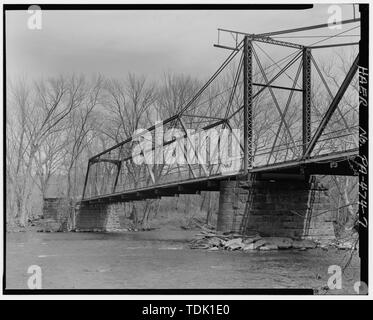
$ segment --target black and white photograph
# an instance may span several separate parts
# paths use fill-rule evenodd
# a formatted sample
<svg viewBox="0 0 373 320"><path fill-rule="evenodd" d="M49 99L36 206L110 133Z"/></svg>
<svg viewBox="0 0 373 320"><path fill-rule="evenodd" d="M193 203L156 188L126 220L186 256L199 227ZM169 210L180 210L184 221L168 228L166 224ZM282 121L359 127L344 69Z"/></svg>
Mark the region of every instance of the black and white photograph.
<svg viewBox="0 0 373 320"><path fill-rule="evenodd" d="M166 3L66 4L49 2L45 4L3 4L3 295L65 294L172 295L245 295L368 296L368 84L369 3L318 3L256 4L247 2L231 3ZM176 313L203 314L203 307L158 309L152 305L141 309L142 315L158 315L164 312L167 317L176 317ZM210 314L229 314L229 307L211 305Z"/></svg>

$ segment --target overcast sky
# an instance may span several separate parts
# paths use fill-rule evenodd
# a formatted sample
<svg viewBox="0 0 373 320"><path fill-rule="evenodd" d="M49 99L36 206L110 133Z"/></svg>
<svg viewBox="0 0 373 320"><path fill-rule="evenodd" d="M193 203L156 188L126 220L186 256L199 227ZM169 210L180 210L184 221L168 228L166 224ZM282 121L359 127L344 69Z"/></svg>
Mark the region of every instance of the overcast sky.
<svg viewBox="0 0 373 320"><path fill-rule="evenodd" d="M27 11L6 11L6 32L7 74L12 77L25 75L29 78L42 77L72 72L90 74L100 73L106 76L120 77L129 72L146 75L151 78L155 78L168 71L189 74L203 79L213 73L229 52L222 49L214 48L213 44L217 41L217 28L227 28L252 33L261 33L316 24L326 23L329 16L327 5L317 5L313 9L298 11L138 11L43 11L42 20L42 30L28 30L27 21L30 15ZM352 5L344 5L342 19L349 19L353 17ZM318 34L333 35L337 32L326 29L305 32L306 35ZM281 39L308 44L321 39L309 38L305 40L295 39ZM342 26L338 32L352 28L352 24ZM358 29L349 34L359 34ZM352 39L344 38L343 43ZM358 17L358 7L355 13ZM355 36L354 41L359 41Z"/></svg>

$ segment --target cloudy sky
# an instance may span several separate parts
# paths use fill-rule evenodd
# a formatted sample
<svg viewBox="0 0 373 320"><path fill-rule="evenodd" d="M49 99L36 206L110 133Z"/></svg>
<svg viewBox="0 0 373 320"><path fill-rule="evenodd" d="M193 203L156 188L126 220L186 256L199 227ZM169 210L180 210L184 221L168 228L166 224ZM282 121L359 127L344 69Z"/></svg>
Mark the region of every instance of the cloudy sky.
<svg viewBox="0 0 373 320"><path fill-rule="evenodd" d="M329 15L327 5L317 5L313 9L298 11L210 11L111 11L42 11L42 30L28 30L27 21L30 15L27 11L6 11L6 38L7 72L9 77L25 76L29 78L42 77L71 72L90 74L100 73L107 76L120 77L129 72L146 75L151 78L155 78L169 71L188 74L201 78L209 76L230 52L222 49L214 48L213 44L217 41L217 28L224 28L253 33L261 33L316 24L327 23ZM343 5L342 10L342 19L351 19L353 15L352 5ZM337 32L326 29L303 32L307 35L329 35ZM320 40L312 38L302 39L293 38L284 40L307 44ZM338 32L346 30L356 25L346 24ZM342 38L342 42L359 41L355 38ZM358 34L360 30L356 29L348 34ZM358 7L355 13L358 17Z"/></svg>

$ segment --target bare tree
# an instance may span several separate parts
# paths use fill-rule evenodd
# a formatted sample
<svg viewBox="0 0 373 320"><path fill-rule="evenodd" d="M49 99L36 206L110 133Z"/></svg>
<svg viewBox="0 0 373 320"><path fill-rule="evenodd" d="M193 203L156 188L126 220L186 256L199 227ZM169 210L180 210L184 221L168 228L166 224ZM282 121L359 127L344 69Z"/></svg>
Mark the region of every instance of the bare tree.
<svg viewBox="0 0 373 320"><path fill-rule="evenodd" d="M151 109L155 102L156 97L156 93L154 85L146 81L145 77L138 77L132 74L128 74L127 78L123 80L112 79L105 82L105 109L107 116L106 124L103 128L103 133L115 143L118 143L130 137L138 129L147 128L150 123L150 119ZM132 183L135 188L141 182L140 176L145 176L146 166L136 166L131 159L122 163L126 170L128 179L125 183ZM136 205L133 203L131 216L136 228L139 220ZM128 144L123 147L122 152L118 156L130 153L132 144ZM144 214L148 211L145 207ZM141 220L145 223L146 218Z"/></svg>
<svg viewBox="0 0 373 320"><path fill-rule="evenodd" d="M67 155L65 159L67 182L66 195L69 199L72 195L72 191L75 197L75 190L72 190L72 174L73 168L82 153L92 141L95 137L94 128L95 130L94 114L95 108L98 106L103 83L103 79L100 75L97 79L93 80L93 84L85 83L83 91L84 91L84 97L80 103L79 108L76 108L69 116L67 129L69 134L68 135Z"/></svg>
<svg viewBox="0 0 373 320"><path fill-rule="evenodd" d="M8 103L8 110L12 110L12 115L7 115L7 119L13 118L15 127L11 127L8 121L9 148L11 144L10 156L8 157L11 181L11 187L14 192L14 198L16 209L15 216L21 226L25 226L28 218L28 212L27 207L33 184L31 179L35 174L35 159L41 147L52 134L56 134L63 131L65 119L77 106L77 102L80 98L80 89L81 83L78 78L72 77L69 82L63 76L44 80L35 83L31 86L25 81L19 81L9 86Z"/></svg>
<svg viewBox="0 0 373 320"><path fill-rule="evenodd" d="M48 190L50 180L54 176L60 173L63 162L67 155L67 148L68 140L65 133L60 132L49 135L44 142L40 147L35 155L35 176L34 181L37 186L41 192L43 200L45 198Z"/></svg>
<svg viewBox="0 0 373 320"><path fill-rule="evenodd" d="M73 110L69 115L67 119L67 142L65 149L65 157L63 163L66 174L66 198L70 201L76 200L77 194L77 180L81 181L83 177L83 170L78 174L82 177L78 177L77 164L80 158L83 157L85 163L87 159L83 153L93 141L97 135L95 117L95 111L100 102L100 96L103 85L103 80L102 76L99 76L88 83L83 77L82 82L82 98L79 102L78 107ZM75 222L74 212L71 205L68 210L67 221L67 227L70 229L74 228Z"/></svg>

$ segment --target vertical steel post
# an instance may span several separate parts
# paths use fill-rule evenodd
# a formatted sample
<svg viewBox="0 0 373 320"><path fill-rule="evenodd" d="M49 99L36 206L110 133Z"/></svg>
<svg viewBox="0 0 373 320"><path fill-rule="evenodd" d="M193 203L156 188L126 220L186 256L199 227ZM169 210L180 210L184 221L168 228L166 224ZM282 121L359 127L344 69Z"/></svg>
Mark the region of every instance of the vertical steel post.
<svg viewBox="0 0 373 320"><path fill-rule="evenodd" d="M303 48L303 83L302 87L303 91L302 102L302 132L303 152L303 156L308 148L308 145L311 139L311 49L307 48Z"/></svg>
<svg viewBox="0 0 373 320"><path fill-rule="evenodd" d="M252 51L251 42L246 35L244 39L243 53L244 57L243 70L244 92L243 97L244 101L244 172L245 176L248 172L248 169L252 167L253 158L252 151Z"/></svg>

